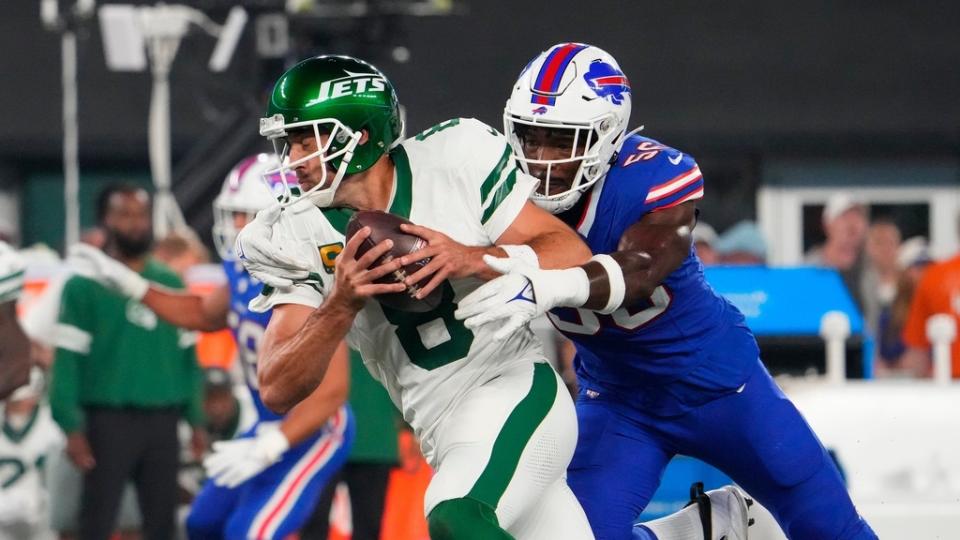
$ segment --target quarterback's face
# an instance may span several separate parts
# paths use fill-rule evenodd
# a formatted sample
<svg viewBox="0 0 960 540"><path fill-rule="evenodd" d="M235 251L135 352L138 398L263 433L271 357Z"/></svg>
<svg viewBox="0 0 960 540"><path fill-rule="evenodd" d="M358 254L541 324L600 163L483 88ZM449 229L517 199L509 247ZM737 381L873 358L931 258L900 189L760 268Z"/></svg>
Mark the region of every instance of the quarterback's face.
<svg viewBox="0 0 960 540"><path fill-rule="evenodd" d="M326 145L328 135L321 132L319 141L314 135L313 128L293 132L288 136L287 143L289 147L289 163L294 163L316 152L322 147ZM294 166L293 170L296 175L301 188L305 192L311 189L324 179L324 169L326 169L327 182L332 182L336 172L330 165L322 161L319 155Z"/></svg>
<svg viewBox="0 0 960 540"><path fill-rule="evenodd" d="M518 128L517 134L521 142L524 155L528 160L572 160L567 162L549 164L541 163L528 163L528 169L531 175L541 180L539 191L548 186L549 192L543 195L554 195L570 189L580 166L583 155L586 147L586 141L580 141L574 147L574 130L568 129L551 129L539 127L523 126ZM546 183L548 171L550 181Z"/></svg>

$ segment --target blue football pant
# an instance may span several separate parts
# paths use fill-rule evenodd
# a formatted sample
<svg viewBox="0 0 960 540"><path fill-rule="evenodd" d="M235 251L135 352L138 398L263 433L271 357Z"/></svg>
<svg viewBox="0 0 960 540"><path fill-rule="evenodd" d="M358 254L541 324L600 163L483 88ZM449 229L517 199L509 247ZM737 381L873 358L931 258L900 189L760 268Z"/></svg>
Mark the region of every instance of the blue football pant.
<svg viewBox="0 0 960 540"><path fill-rule="evenodd" d="M298 530L310 516L324 486L345 462L354 438L355 424L348 407L342 407L322 431L288 450L279 461L235 488L227 488L215 485L211 479L207 481L194 501L186 523L189 539L194 540L233 539L281 539ZM252 436L257 426L242 436Z"/></svg>
<svg viewBox="0 0 960 540"><path fill-rule="evenodd" d="M854 508L836 466L799 412L776 385L760 361L741 391L717 398L676 417L656 417L599 395L592 398L582 391L577 403L579 430L578 446L568 471L568 482L583 507L598 540L626 540L631 538L631 526L656 491L667 463L676 453L692 456L716 467L728 475L769 510L791 539L871 539L877 537Z"/></svg>

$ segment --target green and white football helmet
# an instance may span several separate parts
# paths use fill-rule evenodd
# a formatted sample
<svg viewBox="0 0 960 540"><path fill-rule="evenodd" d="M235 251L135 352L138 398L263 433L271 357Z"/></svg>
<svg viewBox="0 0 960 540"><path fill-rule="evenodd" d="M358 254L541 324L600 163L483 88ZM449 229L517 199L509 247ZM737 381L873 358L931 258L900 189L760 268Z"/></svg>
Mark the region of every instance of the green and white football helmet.
<svg viewBox="0 0 960 540"><path fill-rule="evenodd" d="M327 167L322 167L324 177L304 195L321 208L332 204L334 194L345 176L367 170L399 140L402 129L399 105L393 86L379 70L367 62L347 56L324 55L307 59L292 67L279 78L271 94L265 117L260 120L260 134L273 142L275 151L281 157L281 165L267 174L279 173L281 178L287 178L297 165L318 158L336 172L332 179L328 178ZM290 163L288 133L301 129L312 129L318 144L317 151ZM368 139L360 145L363 131L368 132ZM328 135L323 145L321 135Z"/></svg>

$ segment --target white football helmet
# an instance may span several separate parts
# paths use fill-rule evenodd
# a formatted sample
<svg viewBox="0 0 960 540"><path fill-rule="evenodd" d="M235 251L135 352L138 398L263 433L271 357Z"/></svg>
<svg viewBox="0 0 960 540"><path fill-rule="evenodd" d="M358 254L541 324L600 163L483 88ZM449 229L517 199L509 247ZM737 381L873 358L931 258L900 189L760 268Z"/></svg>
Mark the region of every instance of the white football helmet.
<svg viewBox="0 0 960 540"><path fill-rule="evenodd" d="M628 80L613 57L597 47L579 43L561 43L551 47L532 60L522 72L506 104L504 114L504 130L524 171L529 173L529 164L547 165L545 179L531 198L539 206L553 213L560 213L574 206L584 191L603 177L609 169L627 128L631 109L631 92ZM524 154L518 130L522 132L524 126L571 130L573 134L571 154L563 159L538 159ZM578 161L580 165L570 189L550 195L550 172L553 165Z"/></svg>
<svg viewBox="0 0 960 540"><path fill-rule="evenodd" d="M225 178L220 193L213 202L214 214L213 239L219 255L224 260L234 260L233 248L238 231L234 221L234 213L246 213L248 221L252 220L256 213L274 202L286 192L287 187L278 171L281 162L275 154L261 153L244 159L234 166ZM287 183L295 185L297 180L294 174L287 170Z"/></svg>

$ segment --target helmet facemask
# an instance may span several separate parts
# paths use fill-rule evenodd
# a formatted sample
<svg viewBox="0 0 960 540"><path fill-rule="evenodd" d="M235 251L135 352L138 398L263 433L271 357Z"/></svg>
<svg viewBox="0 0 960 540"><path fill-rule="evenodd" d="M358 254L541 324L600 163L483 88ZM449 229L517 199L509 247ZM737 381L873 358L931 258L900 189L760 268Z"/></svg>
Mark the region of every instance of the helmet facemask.
<svg viewBox="0 0 960 540"><path fill-rule="evenodd" d="M504 128L522 170L531 175L530 165L546 165L546 170L541 184L530 199L541 208L556 214L570 209L577 203L583 193L603 177L609 168L622 134L614 115L605 115L588 122L552 122L512 114L508 107L504 114ZM523 132L531 127L549 130L569 130L572 134L569 156L547 159L527 156L524 150ZM565 164L579 162L579 166L568 189L554 193L552 187L554 166Z"/></svg>
<svg viewBox="0 0 960 540"><path fill-rule="evenodd" d="M286 191L282 206L288 206L297 200L292 197L293 192L286 179L295 176L296 167L316 158L320 160L321 177L315 185L301 195L323 209L332 205L336 191L347 172L348 168L363 134L360 130L355 131L335 118L325 118L286 124L282 115L278 114L271 117L261 119L260 134L271 140L275 151L281 160L279 167L266 171L266 175L279 174L283 181ZM317 144L317 150L292 162L289 159L291 145L289 141L290 133L305 129L311 132ZM333 178L329 178L329 169L335 170Z"/></svg>

